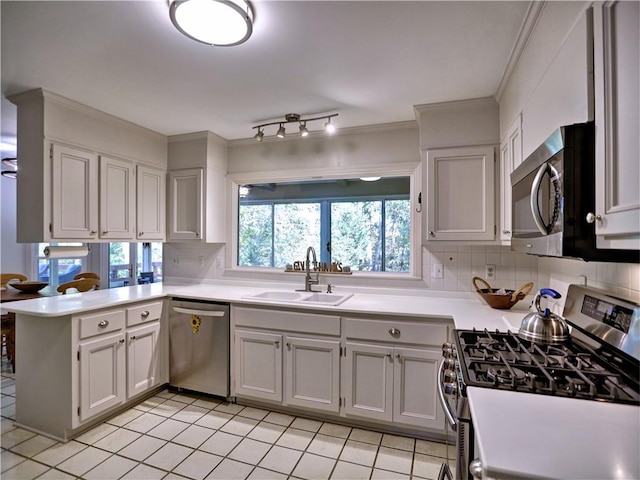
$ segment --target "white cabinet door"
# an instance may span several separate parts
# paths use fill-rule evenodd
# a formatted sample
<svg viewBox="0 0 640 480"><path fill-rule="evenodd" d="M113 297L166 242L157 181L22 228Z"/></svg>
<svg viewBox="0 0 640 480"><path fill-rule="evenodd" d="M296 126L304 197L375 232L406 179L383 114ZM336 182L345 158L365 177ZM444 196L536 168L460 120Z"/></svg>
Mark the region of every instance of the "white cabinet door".
<svg viewBox="0 0 640 480"><path fill-rule="evenodd" d="M393 415L392 405L393 399L393 348L375 345L361 344L346 342L345 373L344 380L345 414L371 418L387 421L392 421Z"/></svg>
<svg viewBox="0 0 640 480"><path fill-rule="evenodd" d="M130 398L149 389L157 384L159 376L159 371L160 347L159 343L160 329L160 323L156 322L151 324L136 328L130 329L126 332L127 354L127 398Z"/></svg>
<svg viewBox="0 0 640 480"><path fill-rule="evenodd" d="M135 170L133 165L128 162L104 156L100 156L100 239L134 240L135 204Z"/></svg>
<svg viewBox="0 0 640 480"><path fill-rule="evenodd" d="M501 191L500 214L500 240L504 243L508 244L511 240L512 222L512 205L510 173L522 163L522 116L518 115L517 119L512 125L508 132L507 136L500 148L500 185Z"/></svg>
<svg viewBox="0 0 640 480"><path fill-rule="evenodd" d="M439 351L405 348L394 348L394 355L395 362L394 369L394 382L393 421L419 427L424 427L438 429L442 428L441 408L438 402L437 395L438 367L443 355Z"/></svg>
<svg viewBox="0 0 640 480"><path fill-rule="evenodd" d="M98 229L98 160L95 154L56 144L52 144L51 149L52 173L52 238L81 240L86 239L97 239Z"/></svg>
<svg viewBox="0 0 640 480"><path fill-rule="evenodd" d="M177 170L169 172L169 194L170 200L169 211L169 240L202 240L203 236L203 168Z"/></svg>
<svg viewBox="0 0 640 480"><path fill-rule="evenodd" d="M339 410L340 342L336 341L291 337L286 337L286 404L335 412Z"/></svg>
<svg viewBox="0 0 640 480"><path fill-rule="evenodd" d="M640 85L640 43L638 33L640 26L640 2L613 1L609 2L595 2L594 7L594 74L596 145L595 157L596 165L596 210L594 214L599 216L595 223L598 248L640 249L640 189L638 185L640 176L640 97L638 85Z"/></svg>
<svg viewBox="0 0 640 480"><path fill-rule="evenodd" d="M236 394L277 402L282 402L282 351L281 347L282 335L240 330L236 330L234 335L235 367L235 380Z"/></svg>
<svg viewBox="0 0 640 480"><path fill-rule="evenodd" d="M164 171L158 170L144 166L138 164L137 171L137 228L136 239L143 241L164 241L166 236L165 222L166 214L165 203L166 205L166 175Z"/></svg>
<svg viewBox="0 0 640 480"><path fill-rule="evenodd" d="M494 186L495 180L494 147L479 147L437 149L426 151L427 219L426 241L450 240L495 240L495 197Z"/></svg>
<svg viewBox="0 0 640 480"><path fill-rule="evenodd" d="M89 418L124 402L126 393L126 380L124 337L124 333L118 333L113 335L103 336L96 340L79 344L80 360L80 420L83 421Z"/></svg>

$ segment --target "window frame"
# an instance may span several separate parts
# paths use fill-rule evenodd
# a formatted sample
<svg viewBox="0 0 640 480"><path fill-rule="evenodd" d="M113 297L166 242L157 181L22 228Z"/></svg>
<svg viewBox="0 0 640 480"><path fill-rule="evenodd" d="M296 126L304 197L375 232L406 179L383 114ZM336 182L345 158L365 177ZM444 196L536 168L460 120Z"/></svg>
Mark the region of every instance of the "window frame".
<svg viewBox="0 0 640 480"><path fill-rule="evenodd" d="M230 216L228 223L230 227L227 232L226 265L226 270L236 273L240 276L245 273L254 276L256 272L287 275L283 269L272 267L252 267L238 266L238 235L239 189L240 185L255 183L269 183L339 179L373 176L390 177L404 176L409 177L410 187L410 234L411 250L410 267L408 272L389 272L353 271L351 277L372 277L377 278L388 277L408 279L422 279L422 248L420 235L422 218L421 208L417 200L421 191L422 179L422 173L420 162L385 164L368 167L310 169L303 172L297 171L259 171L240 173L231 173L227 175L230 208L228 211Z"/></svg>

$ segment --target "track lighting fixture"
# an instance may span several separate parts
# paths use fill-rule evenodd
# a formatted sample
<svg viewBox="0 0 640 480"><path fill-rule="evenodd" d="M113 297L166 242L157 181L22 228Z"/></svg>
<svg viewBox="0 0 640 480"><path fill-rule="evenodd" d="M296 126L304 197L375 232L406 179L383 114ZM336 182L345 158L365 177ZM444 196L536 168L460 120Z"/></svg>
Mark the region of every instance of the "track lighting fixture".
<svg viewBox="0 0 640 480"><path fill-rule="evenodd" d="M280 125L275 135L279 138L285 138L286 134L285 125L289 123L299 123L299 132L301 137L307 137L310 132L307 126L308 122L323 120L328 120L325 124L325 130L327 133L331 133L335 132L335 125L331 122L331 118L339 115L337 113L328 115L319 116L311 118L302 119L299 114L291 113L285 115L285 121L276 121L255 126L252 128L258 129L258 133L254 135L254 139L259 142L263 141L264 133L264 127L275 125Z"/></svg>

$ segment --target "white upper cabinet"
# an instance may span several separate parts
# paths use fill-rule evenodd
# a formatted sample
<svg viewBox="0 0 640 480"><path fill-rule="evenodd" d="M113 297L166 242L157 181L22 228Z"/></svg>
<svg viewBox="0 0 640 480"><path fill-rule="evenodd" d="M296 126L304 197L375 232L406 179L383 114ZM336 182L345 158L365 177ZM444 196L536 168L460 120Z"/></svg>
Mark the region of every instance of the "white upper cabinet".
<svg viewBox="0 0 640 480"><path fill-rule="evenodd" d="M523 160L522 155L522 116L518 115L508 132L506 137L501 144L500 151L500 189L501 193L500 210L500 240L504 243L508 244L511 240L512 225L511 192L511 188L510 175Z"/></svg>
<svg viewBox="0 0 640 480"><path fill-rule="evenodd" d="M17 141L20 160L20 174L17 180L17 242L23 243L53 242L57 241L108 242L114 240L134 240L136 236L136 193L135 168L138 164L165 170L167 165L167 137L42 89L37 89L10 96L9 100L18 107ZM147 209L158 208L157 194Z"/></svg>
<svg viewBox="0 0 640 480"><path fill-rule="evenodd" d="M137 166L137 224L136 239L143 241L164 241L165 237L166 199L166 173L160 170L140 165Z"/></svg>
<svg viewBox="0 0 640 480"><path fill-rule="evenodd" d="M99 234L101 239L118 240L133 240L134 236L135 206L135 166L128 162L104 156L100 156L100 229Z"/></svg>
<svg viewBox="0 0 640 480"><path fill-rule="evenodd" d="M204 227L203 220L203 194L204 184L202 167L193 169L178 170L169 172L169 196L170 200L169 215L169 240L202 240L202 234Z"/></svg>
<svg viewBox="0 0 640 480"><path fill-rule="evenodd" d="M495 184L494 146L474 146L472 147L446 148L423 151L423 161L425 166L427 198L426 215L426 231L422 237L427 241L493 241L495 237Z"/></svg>
<svg viewBox="0 0 640 480"><path fill-rule="evenodd" d="M51 161L52 197L50 235L52 239L81 239L85 241L98 239L98 160L96 154L65 146L51 144L49 152ZM37 193L42 196L42 191Z"/></svg>
<svg viewBox="0 0 640 480"><path fill-rule="evenodd" d="M598 248L640 249L640 98L639 94L640 76L640 2L613 1L594 3L594 80L596 136L596 210L593 217L597 235Z"/></svg>

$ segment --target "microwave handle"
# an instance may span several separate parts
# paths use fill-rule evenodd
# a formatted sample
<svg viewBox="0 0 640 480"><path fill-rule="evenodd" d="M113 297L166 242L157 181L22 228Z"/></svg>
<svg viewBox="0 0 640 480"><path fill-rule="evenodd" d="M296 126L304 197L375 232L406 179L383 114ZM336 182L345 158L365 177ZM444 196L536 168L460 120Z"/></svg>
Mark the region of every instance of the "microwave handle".
<svg viewBox="0 0 640 480"><path fill-rule="evenodd" d="M530 197L530 209L538 230L544 235L548 235L550 232L553 225L557 220L560 209L560 193L559 188L560 188L557 170L551 165L546 162L540 166L532 183ZM553 217L549 225L546 225L540 213L538 203L538 193L543 178L549 169L552 186L554 190L554 200Z"/></svg>

